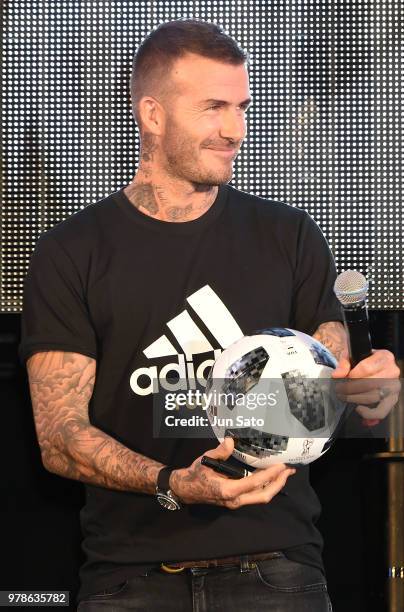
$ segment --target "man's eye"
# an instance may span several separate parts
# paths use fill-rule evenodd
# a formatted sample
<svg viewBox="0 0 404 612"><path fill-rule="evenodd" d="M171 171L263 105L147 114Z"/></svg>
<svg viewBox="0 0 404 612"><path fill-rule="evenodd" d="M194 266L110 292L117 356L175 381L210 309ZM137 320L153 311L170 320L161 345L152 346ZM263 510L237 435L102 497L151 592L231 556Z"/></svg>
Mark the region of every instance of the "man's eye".
<svg viewBox="0 0 404 612"><path fill-rule="evenodd" d="M222 108L223 105L221 104L213 104L206 109L209 110L217 110L221 108ZM239 106L238 108L244 112L246 112L249 110L250 106Z"/></svg>

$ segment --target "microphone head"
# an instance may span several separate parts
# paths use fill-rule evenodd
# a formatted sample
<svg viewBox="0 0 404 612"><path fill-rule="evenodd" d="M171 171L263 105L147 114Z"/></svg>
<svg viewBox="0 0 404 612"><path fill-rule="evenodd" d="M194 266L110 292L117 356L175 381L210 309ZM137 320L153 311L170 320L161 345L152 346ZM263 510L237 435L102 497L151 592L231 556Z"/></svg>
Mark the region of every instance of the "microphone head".
<svg viewBox="0 0 404 612"><path fill-rule="evenodd" d="M357 271L353 270L347 270L338 275L334 285L334 291L337 297L343 306L359 303L366 299L368 290L368 283L364 275Z"/></svg>

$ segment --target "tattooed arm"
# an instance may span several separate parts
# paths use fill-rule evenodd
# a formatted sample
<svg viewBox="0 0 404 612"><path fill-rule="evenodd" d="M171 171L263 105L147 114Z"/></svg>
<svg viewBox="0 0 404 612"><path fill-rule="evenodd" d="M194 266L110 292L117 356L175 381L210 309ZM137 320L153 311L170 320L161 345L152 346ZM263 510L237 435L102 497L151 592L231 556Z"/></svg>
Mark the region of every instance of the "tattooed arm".
<svg viewBox="0 0 404 612"><path fill-rule="evenodd" d="M332 352L336 359L339 360L343 357L349 359L348 338L344 326L341 322L335 321L323 323L318 327L313 336Z"/></svg>
<svg viewBox="0 0 404 612"><path fill-rule="evenodd" d="M44 467L49 471L65 477L113 489L154 493L158 472L164 465L129 449L110 436L90 424L88 414L88 406L93 390L96 368L96 360L78 353L57 351L37 352L27 360L27 365L32 403L36 430Z"/></svg>
<svg viewBox="0 0 404 612"><path fill-rule="evenodd" d="M50 351L33 354L27 361L30 389L36 429L43 463L47 470L65 477L113 489L155 493L157 474L164 465L131 450L89 423L88 406L93 391L96 369L96 360L73 352ZM170 479L170 487L185 503L204 503L224 506L233 509L246 504L267 503L279 492L294 471L281 464L257 471L252 475L236 482L217 473L201 464L201 457L197 457L190 467L173 470ZM212 457L225 459L231 455L234 445L233 439L226 439L224 443L206 453Z"/></svg>

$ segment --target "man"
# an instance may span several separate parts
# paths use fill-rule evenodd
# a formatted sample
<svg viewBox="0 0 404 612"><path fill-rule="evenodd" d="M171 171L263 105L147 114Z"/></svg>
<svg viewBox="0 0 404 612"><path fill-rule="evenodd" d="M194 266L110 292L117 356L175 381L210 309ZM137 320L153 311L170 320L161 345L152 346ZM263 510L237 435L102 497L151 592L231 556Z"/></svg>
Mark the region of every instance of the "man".
<svg viewBox="0 0 404 612"><path fill-rule="evenodd" d="M41 237L34 252L25 285L21 358L27 361L36 428L44 465L51 472L86 483L86 502L81 512L86 560L81 570L80 610L246 610L331 610L321 559L322 538L314 525L320 504L309 484L307 468L292 470L282 464L254 472L250 477L234 481L200 464L202 454L226 460L232 453L233 441L227 438L220 446L212 439L175 439L154 437L153 401L160 391L170 387L170 372L190 379L205 378L214 358L234 341L255 330L271 326L292 327L316 336L341 360L334 376L394 378L399 375L392 354L380 350L350 371L340 309L331 289L336 275L332 257L320 229L303 210L243 193L229 186L234 162L246 133L246 111L251 100L245 52L215 25L191 20L180 20L160 25L144 40L135 57L131 84L133 107L141 138L141 161L131 184L61 222Z"/></svg>

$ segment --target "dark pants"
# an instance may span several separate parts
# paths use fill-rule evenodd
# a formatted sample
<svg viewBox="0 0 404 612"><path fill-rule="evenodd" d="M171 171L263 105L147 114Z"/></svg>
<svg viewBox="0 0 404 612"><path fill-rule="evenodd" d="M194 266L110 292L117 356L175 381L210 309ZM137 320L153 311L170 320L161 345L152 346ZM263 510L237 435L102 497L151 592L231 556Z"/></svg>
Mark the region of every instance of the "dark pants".
<svg viewBox="0 0 404 612"><path fill-rule="evenodd" d="M199 568L190 568L176 574L169 574L157 569L150 570L147 574L134 577L101 593L90 596L79 602L78 612L119 612L123 610L158 612L250 612L260 611L281 612L329 612L333 609L327 592L326 580L322 572L315 568L289 560L280 552L277 558L256 562L254 568L243 572L236 566L229 566L205 569Z"/></svg>

